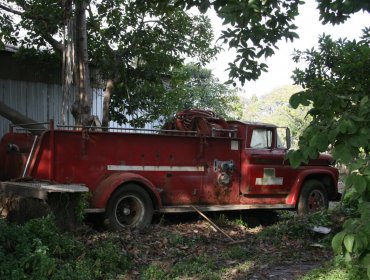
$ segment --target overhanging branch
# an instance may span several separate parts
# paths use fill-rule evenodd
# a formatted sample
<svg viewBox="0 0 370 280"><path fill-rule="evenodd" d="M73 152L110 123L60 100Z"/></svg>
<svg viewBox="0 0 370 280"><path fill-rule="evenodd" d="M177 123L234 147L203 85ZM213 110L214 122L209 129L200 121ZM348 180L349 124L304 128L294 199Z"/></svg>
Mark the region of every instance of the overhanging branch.
<svg viewBox="0 0 370 280"><path fill-rule="evenodd" d="M40 33L40 36L56 50L56 51L61 52L63 51L63 44L52 37L50 34L46 33ZM25 16L25 12L19 11L12 8L8 6L4 5L0 3L0 9L1 9L10 13L21 16ZM29 15L27 14L26 18L33 20L42 20L46 21L46 19L43 19L36 15Z"/></svg>
<svg viewBox="0 0 370 280"><path fill-rule="evenodd" d="M4 10L11 13L22 16L23 14L23 12L19 11L16 10L4 5L0 3L0 9Z"/></svg>

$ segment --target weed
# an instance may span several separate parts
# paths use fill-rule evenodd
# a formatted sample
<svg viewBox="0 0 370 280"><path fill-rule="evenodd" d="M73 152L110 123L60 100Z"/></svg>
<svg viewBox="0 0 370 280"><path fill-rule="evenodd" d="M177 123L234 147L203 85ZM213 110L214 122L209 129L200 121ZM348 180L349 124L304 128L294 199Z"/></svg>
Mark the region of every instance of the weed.
<svg viewBox="0 0 370 280"><path fill-rule="evenodd" d="M165 223L165 215L162 214L160 217L159 223L157 223L161 226L163 226Z"/></svg>
<svg viewBox="0 0 370 280"><path fill-rule="evenodd" d="M230 248L222 253L222 255L224 258L236 260L245 260L249 258L250 254L248 250L244 247L240 246L234 246Z"/></svg>
<svg viewBox="0 0 370 280"><path fill-rule="evenodd" d="M296 212L288 210L281 210L281 212L280 210L278 214L280 219L281 220L285 220L294 218L296 216Z"/></svg>
<svg viewBox="0 0 370 280"><path fill-rule="evenodd" d="M352 267L350 268L345 265L337 266L331 265L323 268L315 269L307 273L302 279L303 280L361 280L366 279L366 273L364 270L357 267Z"/></svg>
<svg viewBox="0 0 370 280"><path fill-rule="evenodd" d="M172 279L182 279L185 277L193 276L197 276L197 279L205 279L214 280L221 279L217 271L217 267L214 261L211 259L203 257L193 257L177 263L173 267L170 277Z"/></svg>
<svg viewBox="0 0 370 280"><path fill-rule="evenodd" d="M185 242L185 240L183 236L177 233L170 233L168 237L168 240L171 245L184 244Z"/></svg>
<svg viewBox="0 0 370 280"><path fill-rule="evenodd" d="M224 226L229 225L229 221L225 214L221 214L217 216L216 224L220 226Z"/></svg>
<svg viewBox="0 0 370 280"><path fill-rule="evenodd" d="M175 233L169 233L167 236L168 241L170 245L174 246L179 245L186 245L190 246L200 242L202 238L198 237L185 237L178 233L174 232Z"/></svg>
<svg viewBox="0 0 370 280"><path fill-rule="evenodd" d="M328 244L330 243L330 239L333 235L317 235L311 230L315 226L322 226L331 227L332 225L331 217L332 213L327 211L324 211L311 214L304 217L295 217L291 219L284 220L272 226L267 227L259 233L258 238L269 244L275 245L280 243L282 238L285 237L295 239L298 237L303 240L308 239L314 239L323 243Z"/></svg>
<svg viewBox="0 0 370 280"><path fill-rule="evenodd" d="M319 226L331 226L331 212L327 211L319 211L321 212L316 212L311 214L307 216L308 227Z"/></svg>
<svg viewBox="0 0 370 280"><path fill-rule="evenodd" d="M234 222L235 224L240 226L245 227L247 228L248 226L247 222L243 220L243 219L241 216L237 219L233 220L233 224Z"/></svg>
<svg viewBox="0 0 370 280"><path fill-rule="evenodd" d="M141 276L141 279L146 280L160 280L165 279L167 274L163 269L156 265L149 265L144 271Z"/></svg>

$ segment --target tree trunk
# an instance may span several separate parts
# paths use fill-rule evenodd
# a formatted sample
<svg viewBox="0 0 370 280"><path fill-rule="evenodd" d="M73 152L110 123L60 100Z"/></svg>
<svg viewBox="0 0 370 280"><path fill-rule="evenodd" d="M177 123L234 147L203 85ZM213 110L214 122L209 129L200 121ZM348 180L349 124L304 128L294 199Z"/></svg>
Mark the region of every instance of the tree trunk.
<svg viewBox="0 0 370 280"><path fill-rule="evenodd" d="M110 118L110 111L109 113L110 102L114 85L114 83L113 79L108 79L105 91L104 90L103 109L103 115L102 122L103 130L105 131L109 130L108 129Z"/></svg>
<svg viewBox="0 0 370 280"><path fill-rule="evenodd" d="M76 125L84 125L82 126L90 125L94 118L91 115L91 94L90 77L88 60L87 43L86 14L86 9L87 5L86 1L82 0L76 0L75 2L76 12L75 10L76 24L76 73L75 77L76 85L76 99L71 109L72 115L74 116Z"/></svg>
<svg viewBox="0 0 370 280"><path fill-rule="evenodd" d="M40 134L46 129L43 125L39 124L32 124L33 123L37 123L35 120L31 119L15 110L11 108L2 102L0 100L0 115L15 124L23 124L20 126L30 131L31 133L36 134Z"/></svg>

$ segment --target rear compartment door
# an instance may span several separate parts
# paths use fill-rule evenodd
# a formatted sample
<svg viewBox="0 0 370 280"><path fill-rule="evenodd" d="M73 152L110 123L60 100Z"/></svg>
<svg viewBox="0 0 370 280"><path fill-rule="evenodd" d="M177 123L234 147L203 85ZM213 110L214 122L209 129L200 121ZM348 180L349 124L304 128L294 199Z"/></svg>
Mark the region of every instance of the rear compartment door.
<svg viewBox="0 0 370 280"><path fill-rule="evenodd" d="M222 205L223 204L239 204L240 182L240 165L241 143L241 139L221 138L207 138L204 145L204 157L207 168L205 174L200 202L204 204Z"/></svg>

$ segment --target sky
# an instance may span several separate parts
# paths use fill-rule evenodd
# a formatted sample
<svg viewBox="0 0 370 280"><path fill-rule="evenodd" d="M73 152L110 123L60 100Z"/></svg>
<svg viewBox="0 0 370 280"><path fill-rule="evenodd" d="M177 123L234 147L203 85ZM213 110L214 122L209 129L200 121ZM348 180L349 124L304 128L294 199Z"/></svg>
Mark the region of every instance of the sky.
<svg viewBox="0 0 370 280"><path fill-rule="evenodd" d="M251 82L247 82L242 88L244 93L250 96L255 95L260 96L268 93L280 87L293 84L291 78L292 72L297 66L292 60L291 55L295 49L303 50L312 48L317 45L318 37L324 33L330 35L335 39L341 38L345 37L349 39L358 39L362 34L361 30L366 26L370 26L370 17L369 13L358 12L343 24L334 26L330 25L322 25L319 21L319 12L316 8L316 2L312 0L307 0L305 4L300 7L300 15L296 17L295 24L298 28L296 31L300 37L292 42L287 42L283 41L278 44L279 50L276 50L273 56L264 61L269 67L268 73L263 73L257 81ZM226 45L223 45L224 51L219 54L216 59L206 66L208 69L212 70L213 74L220 79L221 83L229 79L226 69L235 56L235 52L229 51ZM209 14L216 38L218 38L223 28L221 21L213 11Z"/></svg>

